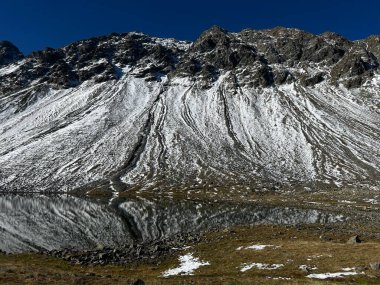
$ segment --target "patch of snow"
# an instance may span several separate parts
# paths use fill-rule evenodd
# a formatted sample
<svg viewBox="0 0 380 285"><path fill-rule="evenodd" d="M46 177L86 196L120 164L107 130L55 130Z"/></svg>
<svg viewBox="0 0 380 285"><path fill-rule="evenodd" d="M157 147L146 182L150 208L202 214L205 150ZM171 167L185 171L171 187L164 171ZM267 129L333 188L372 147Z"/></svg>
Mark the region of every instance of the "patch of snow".
<svg viewBox="0 0 380 285"><path fill-rule="evenodd" d="M21 65L25 63L25 60L22 61L17 63L15 63L11 64L2 68L0 68L0 76L2 76L10 74L14 72L18 69L19 69Z"/></svg>
<svg viewBox="0 0 380 285"><path fill-rule="evenodd" d="M363 199L364 202L372 204L379 204L379 202L375 199Z"/></svg>
<svg viewBox="0 0 380 285"><path fill-rule="evenodd" d="M108 205L112 205L113 201L118 198L119 198L120 194L119 196L120 193L116 191L114 191L112 192L112 197L109 201ZM115 189L114 188L111 184L111 188L113 188L113 190Z"/></svg>
<svg viewBox="0 0 380 285"><path fill-rule="evenodd" d="M237 250L258 250L256 251L264 250L266 248L271 247L278 248L281 246L267 245L254 245L250 246L246 246L246 247L241 246L236 249Z"/></svg>
<svg viewBox="0 0 380 285"><path fill-rule="evenodd" d="M200 267L210 265L210 263L208 262L202 261L198 258L195 258L192 253L190 253L179 257L180 265L179 267L170 269L162 273L163 278L164 277L168 277L178 275L193 275L193 272Z"/></svg>
<svg viewBox="0 0 380 285"><path fill-rule="evenodd" d="M292 278L286 277L272 277L268 276L267 279L278 280L292 280Z"/></svg>
<svg viewBox="0 0 380 285"><path fill-rule="evenodd" d="M247 271L253 268L259 269L262 270L275 270L280 268L284 266L283 264L275 264L257 263L245 263L241 265L241 267L240 271L243 272Z"/></svg>
<svg viewBox="0 0 380 285"><path fill-rule="evenodd" d="M328 273L310 274L306 276L307 278L316 279L320 279L322 280L330 278L340 278L346 276L350 276L359 274L356 272L352 272L346 271L344 272Z"/></svg>
<svg viewBox="0 0 380 285"><path fill-rule="evenodd" d="M340 200L337 202L341 203L350 204L354 204L357 202L353 201L345 200Z"/></svg>

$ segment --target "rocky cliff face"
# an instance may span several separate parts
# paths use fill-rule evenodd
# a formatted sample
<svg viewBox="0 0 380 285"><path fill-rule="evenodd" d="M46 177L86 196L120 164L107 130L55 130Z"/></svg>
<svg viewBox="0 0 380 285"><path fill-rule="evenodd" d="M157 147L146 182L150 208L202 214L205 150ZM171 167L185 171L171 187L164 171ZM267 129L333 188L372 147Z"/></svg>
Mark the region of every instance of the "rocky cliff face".
<svg viewBox="0 0 380 285"><path fill-rule="evenodd" d="M327 33L317 36L296 29L244 30L238 33L230 33L216 26L206 31L193 43L174 40L153 38L140 33L117 34L81 41L60 49L47 49L24 57L11 43L0 42L0 189L7 191L68 190L87 185L102 185L114 190L125 190L131 187L154 188L181 188L236 184L249 185L260 180L302 184L324 183L329 184L378 183L380 175L380 113L379 38L374 36L362 41L351 42L334 33Z"/></svg>

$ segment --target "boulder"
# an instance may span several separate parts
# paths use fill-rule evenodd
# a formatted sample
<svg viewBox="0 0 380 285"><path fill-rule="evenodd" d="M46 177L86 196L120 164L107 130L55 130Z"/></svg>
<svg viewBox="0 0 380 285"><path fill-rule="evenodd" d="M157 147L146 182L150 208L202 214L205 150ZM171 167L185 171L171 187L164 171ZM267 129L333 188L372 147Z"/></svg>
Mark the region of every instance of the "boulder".
<svg viewBox="0 0 380 285"><path fill-rule="evenodd" d="M145 282L143 280L139 279L132 281L131 285L145 285Z"/></svg>
<svg viewBox="0 0 380 285"><path fill-rule="evenodd" d="M348 241L347 240L347 244L357 244L362 242L362 241L358 235L356 235L351 237L350 237Z"/></svg>

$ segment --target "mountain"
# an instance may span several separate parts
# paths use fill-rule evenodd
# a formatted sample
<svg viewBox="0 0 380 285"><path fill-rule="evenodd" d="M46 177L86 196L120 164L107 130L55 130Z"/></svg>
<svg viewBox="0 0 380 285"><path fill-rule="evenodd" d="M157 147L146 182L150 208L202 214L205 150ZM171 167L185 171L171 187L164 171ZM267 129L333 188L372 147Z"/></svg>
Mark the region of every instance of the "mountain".
<svg viewBox="0 0 380 285"><path fill-rule="evenodd" d="M283 185L378 185L380 178L380 78L379 70L380 50L380 36L372 36L364 40L352 42L334 33L315 35L295 29L277 28L266 30L244 30L238 33L227 32L217 26L206 31L194 42L155 38L141 33L116 34L80 41L59 49L48 48L25 57L10 42L0 42L0 190L5 191L64 191L78 188L99 186L116 190L125 190L138 187L144 189L188 189L192 187L212 187L220 185L254 185L262 181Z"/></svg>

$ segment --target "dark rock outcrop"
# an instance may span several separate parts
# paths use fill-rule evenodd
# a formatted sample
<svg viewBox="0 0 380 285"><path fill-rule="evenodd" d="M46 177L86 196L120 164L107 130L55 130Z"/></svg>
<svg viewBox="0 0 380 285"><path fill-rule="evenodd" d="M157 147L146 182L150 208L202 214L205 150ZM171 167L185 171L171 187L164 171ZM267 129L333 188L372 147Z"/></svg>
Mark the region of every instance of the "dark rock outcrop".
<svg viewBox="0 0 380 285"><path fill-rule="evenodd" d="M22 59L24 56L17 47L10 42L8 41L0 41L0 68L3 66L10 64Z"/></svg>

